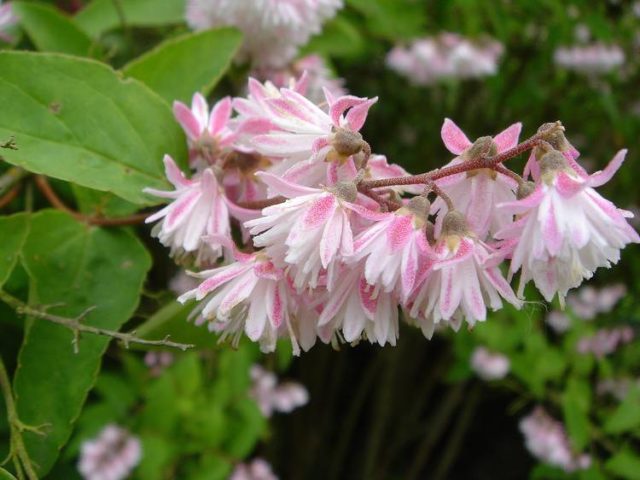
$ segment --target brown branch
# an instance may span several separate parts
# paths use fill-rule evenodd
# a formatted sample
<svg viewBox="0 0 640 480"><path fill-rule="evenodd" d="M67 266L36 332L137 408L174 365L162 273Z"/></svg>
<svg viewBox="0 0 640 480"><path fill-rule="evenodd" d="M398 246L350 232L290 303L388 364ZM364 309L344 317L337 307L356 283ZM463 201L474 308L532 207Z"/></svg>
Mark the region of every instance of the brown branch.
<svg viewBox="0 0 640 480"><path fill-rule="evenodd" d="M20 191L22 186L21 184L17 184L10 190L0 198L0 209L4 208L6 206L12 202L18 195Z"/></svg>
<svg viewBox="0 0 640 480"><path fill-rule="evenodd" d="M267 207L278 204L283 203L287 199L281 196L277 196L269 199L253 201L243 202L238 202L237 205L245 209L260 210Z"/></svg>
<svg viewBox="0 0 640 480"><path fill-rule="evenodd" d="M45 176L36 174L35 179L36 186L49 202L54 207L71 215L78 220L90 225L103 226L120 226L133 225L143 223L150 213L139 213L128 216L120 217L108 217L85 215L74 210L67 206L64 202L56 193L53 189Z"/></svg>

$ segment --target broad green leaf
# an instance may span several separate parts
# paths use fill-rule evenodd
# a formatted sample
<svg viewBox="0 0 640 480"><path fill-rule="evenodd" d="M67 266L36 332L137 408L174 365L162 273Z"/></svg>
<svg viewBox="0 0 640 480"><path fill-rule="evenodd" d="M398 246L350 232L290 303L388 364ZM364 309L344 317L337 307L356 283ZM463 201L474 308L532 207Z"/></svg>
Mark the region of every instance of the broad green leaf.
<svg viewBox="0 0 640 480"><path fill-rule="evenodd" d="M185 0L94 0L76 15L75 20L79 26L92 36L97 36L109 30L122 26L130 27L139 26L147 27L179 23L183 21L185 10Z"/></svg>
<svg viewBox="0 0 640 480"><path fill-rule="evenodd" d="M0 240L0 289L8 279L14 268L28 233L29 222L29 218L28 214L21 213L10 216L0 217L0 236L3 240Z"/></svg>
<svg viewBox="0 0 640 480"><path fill-rule="evenodd" d="M23 263L31 279L31 299L33 303L43 305L63 304L49 309L50 313L68 317L76 317L91 307L95 307L82 321L89 325L117 330L131 317L137 306L142 285L150 265L150 259L145 249L133 235L122 229L105 230L79 223L67 214L56 211L45 210L32 216L30 231L23 249ZM29 454L40 467L39 473L43 476L53 465L61 448L68 440L74 424L99 371L101 358L109 342L107 337L84 334L79 339L79 353L74 353L72 332L65 327L43 320L31 320L27 325L23 345L19 355L14 385L20 419L31 425L50 424L50 431L45 438L29 433L25 438Z"/></svg>
<svg viewBox="0 0 640 480"><path fill-rule="evenodd" d="M610 472L618 476L627 480L640 480L640 456L635 452L627 448L626 448L613 455L605 464L605 469Z"/></svg>
<svg viewBox="0 0 640 480"><path fill-rule="evenodd" d="M608 418L604 424L604 431L611 434L618 434L640 428L640 388L631 388L622 402L614 411L612 415Z"/></svg>
<svg viewBox="0 0 640 480"><path fill-rule="evenodd" d="M16 480L16 477L6 470L4 468L0 467L0 480Z"/></svg>
<svg viewBox="0 0 640 480"><path fill-rule="evenodd" d="M573 446L577 451L582 451L587 445L589 441L589 421L588 414L590 406L591 391L589 385L586 381L570 378L568 382L567 387L562 397L562 401L563 413L568 432Z"/></svg>
<svg viewBox="0 0 640 480"><path fill-rule="evenodd" d="M143 82L171 103L175 100L186 101L190 100L194 92L199 91L206 94L216 85L229 66L242 41L242 34L231 27L188 34L166 41L151 51L134 60L123 68L124 73Z"/></svg>
<svg viewBox="0 0 640 480"><path fill-rule="evenodd" d="M206 326L195 326L193 322L188 320L189 315L194 307L193 303L184 305L174 301L161 308L144 323L140 326L136 328L136 335L142 338L155 340L164 338L168 335L172 341L181 343L192 344L197 348L215 348L217 342L217 338L216 334L209 332Z"/></svg>
<svg viewBox="0 0 640 480"><path fill-rule="evenodd" d="M90 215L112 217L126 216L136 212L140 207L108 192L90 189L76 184L71 184L73 193L77 204L78 210L84 214Z"/></svg>
<svg viewBox="0 0 640 480"><path fill-rule="evenodd" d="M91 38L78 27L72 20L61 13L59 9L42 3L14 1L11 6L20 19L20 23L35 46L39 51L66 53L81 56L90 56L96 47Z"/></svg>
<svg viewBox="0 0 640 480"><path fill-rule="evenodd" d="M124 79L108 66L95 61L56 54L39 54L27 52L0 52L0 104L2 108L0 119L0 138L14 136L18 150L3 150L4 160L29 170L98 190L109 191L131 202L139 204L153 204L158 202L141 191L146 186L166 188L161 158L167 152L179 161L186 158L186 146L183 133L173 117L170 107L144 85L133 79Z"/></svg>

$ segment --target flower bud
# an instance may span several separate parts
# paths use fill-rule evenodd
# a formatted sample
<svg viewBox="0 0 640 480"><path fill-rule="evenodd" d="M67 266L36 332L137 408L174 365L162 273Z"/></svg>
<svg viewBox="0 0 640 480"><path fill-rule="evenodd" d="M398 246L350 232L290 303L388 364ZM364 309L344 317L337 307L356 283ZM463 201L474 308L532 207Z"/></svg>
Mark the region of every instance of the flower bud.
<svg viewBox="0 0 640 480"><path fill-rule="evenodd" d="M347 157L359 153L363 147L363 136L358 132L342 128L338 128L334 134L331 144L336 152L342 156Z"/></svg>
<svg viewBox="0 0 640 480"><path fill-rule="evenodd" d="M356 185L352 182L337 182L331 190L338 198L347 202L352 203L357 199L358 190Z"/></svg>
<svg viewBox="0 0 640 480"><path fill-rule="evenodd" d="M550 172L567 169L568 165L566 159L563 154L556 150L551 150L543 155L539 162L541 174L543 175Z"/></svg>
<svg viewBox="0 0 640 480"><path fill-rule="evenodd" d="M557 122L553 122L549 123L546 123L539 127L538 133L548 132L543 135L544 140L550 144L555 149L561 152L565 152L570 149L570 145L564 134L564 127Z"/></svg>
<svg viewBox="0 0 640 480"><path fill-rule="evenodd" d="M465 160L473 160L478 158L482 158L494 156L497 154L498 150L497 146L492 137L488 136L483 136L485 137L480 137L463 153Z"/></svg>
<svg viewBox="0 0 640 480"><path fill-rule="evenodd" d="M529 196L535 190L536 186L534 182L528 181L524 181L526 182L521 182L518 187L516 195L517 195L517 199L520 200L524 198Z"/></svg>

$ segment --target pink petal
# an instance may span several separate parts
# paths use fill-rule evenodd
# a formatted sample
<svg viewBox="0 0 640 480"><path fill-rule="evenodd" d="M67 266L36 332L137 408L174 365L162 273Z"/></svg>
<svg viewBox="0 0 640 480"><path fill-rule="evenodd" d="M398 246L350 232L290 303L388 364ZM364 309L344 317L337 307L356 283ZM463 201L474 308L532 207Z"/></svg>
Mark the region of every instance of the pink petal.
<svg viewBox="0 0 640 480"><path fill-rule="evenodd" d="M226 97L215 104L210 115L208 125L210 134L214 136L223 130L231 116L232 106L231 97Z"/></svg>
<svg viewBox="0 0 640 480"><path fill-rule="evenodd" d="M540 216L543 239L550 254L553 256L557 255L561 250L563 242L563 237L559 230L558 222L556 217L554 201L550 201L547 209L540 209Z"/></svg>
<svg viewBox="0 0 640 480"><path fill-rule="evenodd" d="M455 281L456 279L454 273L455 267L443 269L441 273L442 279L441 286L439 307L443 318L447 320L452 317L459 305L462 298L462 286Z"/></svg>
<svg viewBox="0 0 640 480"><path fill-rule="evenodd" d="M445 118L441 131L441 137L447 149L452 153L458 156L473 144L471 142L462 131L452 120Z"/></svg>
<svg viewBox="0 0 640 480"><path fill-rule="evenodd" d="M186 178L182 171L180 170L171 156L165 154L163 161L165 168L165 173L168 180L177 188L182 187L187 187L193 184L192 182Z"/></svg>
<svg viewBox="0 0 640 480"><path fill-rule="evenodd" d="M201 129L204 129L207 124L208 119L209 115L209 109L207 101L201 93L198 92L193 95L192 100L192 111L201 126Z"/></svg>
<svg viewBox="0 0 640 480"><path fill-rule="evenodd" d="M256 172L256 176L259 176L260 180L279 194L288 198L292 198L305 195L316 194L321 190L313 188L295 184L273 174L268 172Z"/></svg>
<svg viewBox="0 0 640 480"><path fill-rule="evenodd" d="M359 131L363 126L367 118L368 112L372 105L376 103L378 99L378 96L359 105L353 106L348 112L346 116L346 120L348 125L351 130L355 131Z"/></svg>
<svg viewBox="0 0 640 480"><path fill-rule="evenodd" d="M336 215L333 215L326 224L323 233L320 243L320 256L323 268L327 268L331 262L335 257L341 242L343 223L340 214Z"/></svg>
<svg viewBox="0 0 640 480"><path fill-rule="evenodd" d="M176 119L180 124L189 138L194 141L198 139L202 131L202 127L190 109L182 103L176 101L173 105L173 112Z"/></svg>
<svg viewBox="0 0 640 480"><path fill-rule="evenodd" d="M197 190L192 190L171 204L171 208L165 220L164 227L167 231L171 231L181 223L190 213L192 208L199 199L201 195L201 192Z"/></svg>
<svg viewBox="0 0 640 480"><path fill-rule="evenodd" d="M337 207L337 201L334 195L330 194L325 194L320 196L312 202L302 218L302 224L305 229L313 229L325 224L332 216Z"/></svg>
<svg viewBox="0 0 640 480"><path fill-rule="evenodd" d="M500 133L496 135L493 139L496 144L498 148L498 152L502 152L506 150L510 149L514 147L518 144L519 136L523 125L519 122L510 126L506 129Z"/></svg>
<svg viewBox="0 0 640 480"><path fill-rule="evenodd" d="M413 225L413 215L403 215L401 216L396 216L389 225L387 232L387 240L392 252L394 252L404 247L407 243L414 230Z"/></svg>
<svg viewBox="0 0 640 480"><path fill-rule="evenodd" d="M590 176L588 182L589 186L594 187L598 187L608 182L622 165L625 159L627 153L627 149L623 149L618 152L605 168L604 170L596 172Z"/></svg>
<svg viewBox="0 0 640 480"><path fill-rule="evenodd" d="M564 172L561 172L557 175L556 180L555 187L560 194L565 198L569 198L573 196L578 193L587 186L585 182L578 180L574 178L570 175Z"/></svg>
<svg viewBox="0 0 640 480"><path fill-rule="evenodd" d="M251 267L250 265L237 263L217 269L216 273L215 273L200 284L197 288L196 299L200 300L206 296L210 292L214 290L223 284L237 277L246 271L248 271Z"/></svg>

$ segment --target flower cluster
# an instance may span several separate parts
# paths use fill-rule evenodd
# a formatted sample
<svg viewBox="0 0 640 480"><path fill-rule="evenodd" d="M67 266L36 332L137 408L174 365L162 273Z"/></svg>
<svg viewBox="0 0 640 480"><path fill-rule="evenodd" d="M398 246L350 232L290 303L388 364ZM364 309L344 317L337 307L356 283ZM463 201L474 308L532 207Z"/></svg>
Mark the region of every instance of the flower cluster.
<svg viewBox="0 0 640 480"><path fill-rule="evenodd" d="M247 464L243 463L237 464L228 480L278 480L278 477L273 472L271 465L265 460L261 458L256 458Z"/></svg>
<svg viewBox="0 0 640 480"><path fill-rule="evenodd" d="M498 64L504 50L502 44L493 40L485 40L481 42L476 42L454 33L444 33L433 37L428 37L416 40L407 47L401 46L394 47L387 56L387 65L393 70L408 78L411 82L417 85L430 85L446 79L468 79L496 75L498 68Z"/></svg>
<svg viewBox="0 0 640 480"><path fill-rule="evenodd" d="M577 45L569 47L559 47L554 53L554 61L559 67L585 74L600 74L610 72L621 66L625 61L625 55L622 49L616 45L607 45L600 43L594 43L587 45Z"/></svg>
<svg viewBox="0 0 640 480"><path fill-rule="evenodd" d="M616 351L619 347L632 341L634 337L634 333L631 327L626 326L609 329L602 329L597 331L594 335L581 338L578 343L576 348L579 353L586 354L592 354L598 358L602 358L607 355Z"/></svg>
<svg viewBox="0 0 640 480"><path fill-rule="evenodd" d="M297 408L305 405L309 399L309 394L304 386L295 382L285 382L279 383L275 374L266 370L259 365L253 365L250 370L250 373L253 384L250 391L250 395L256 402L260 410L265 417L271 417L274 412L288 413Z"/></svg>
<svg viewBox="0 0 640 480"><path fill-rule="evenodd" d="M274 67L283 67L294 58L299 47L307 43L312 35L319 33L324 22L332 17L343 5L343 0L188 0L186 18L189 25L197 30L223 26L235 26L244 33L244 40L241 55L250 59L254 65Z"/></svg>
<svg viewBox="0 0 640 480"><path fill-rule="evenodd" d="M508 357L499 353L491 352L487 348L480 346L473 351L471 358L471 368L481 379L489 381L502 379L507 375L510 369L510 361Z"/></svg>
<svg viewBox="0 0 640 480"><path fill-rule="evenodd" d="M14 38L5 32L5 30L12 26L16 24L18 20L14 13L12 9L11 4L2 4L2 0L0 0L0 40L7 42L11 42Z"/></svg>
<svg viewBox="0 0 640 480"><path fill-rule="evenodd" d="M438 327L472 325L487 318L487 309L498 310L506 302L518 308L522 305L525 285L531 280L549 302L557 295L561 304L569 290L579 285L597 269L618 262L621 248L640 239L625 219L631 214L615 207L594 190L611 178L624 161L625 151L619 152L606 169L590 175L577 163L578 153L569 143L559 122L542 125L536 134L519 144L521 126L518 122L494 136L471 141L451 119L443 122L442 141L455 158L438 170L413 176L374 152L361 133L370 109L378 100L347 95L337 96L325 89L323 103L314 103L305 96L310 78L305 75L283 88L249 79L247 96L219 100L210 111L204 98L196 93L190 107L176 101L173 112L185 131L190 149L191 175L186 176L169 156L165 157L166 176L175 188L171 191L147 190L172 202L147 220L158 222L152 231L178 261L197 267L200 284L179 296L180 301L196 300L195 320L236 343L243 333L267 351L274 351L277 338L290 337L295 353L311 348L318 339L327 344L367 342L396 345L401 317L421 329L429 339ZM526 151L531 151L523 177L503 166L503 162ZM509 278L519 272L519 289L516 295L499 267L509 260Z"/></svg>
<svg viewBox="0 0 640 480"><path fill-rule="evenodd" d="M564 426L559 422L555 420L541 407L537 407L533 412L520 421L520 429L524 436L527 449L542 462L558 467L568 472L589 468L592 459L586 454L578 454L572 451Z"/></svg>
<svg viewBox="0 0 640 480"><path fill-rule="evenodd" d="M78 469L84 480L121 480L127 478L131 472L141 459L142 451L141 444L138 438L132 436L125 430L115 425L107 425L95 439L82 443Z"/></svg>

